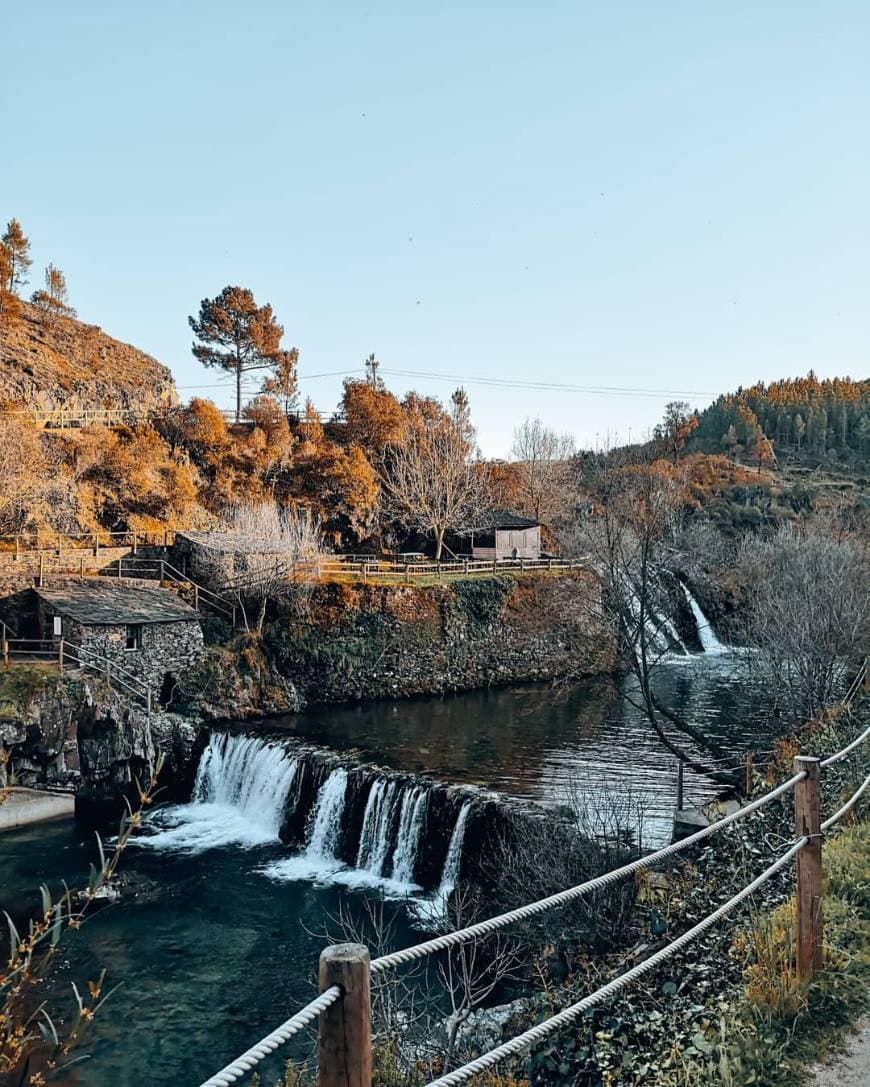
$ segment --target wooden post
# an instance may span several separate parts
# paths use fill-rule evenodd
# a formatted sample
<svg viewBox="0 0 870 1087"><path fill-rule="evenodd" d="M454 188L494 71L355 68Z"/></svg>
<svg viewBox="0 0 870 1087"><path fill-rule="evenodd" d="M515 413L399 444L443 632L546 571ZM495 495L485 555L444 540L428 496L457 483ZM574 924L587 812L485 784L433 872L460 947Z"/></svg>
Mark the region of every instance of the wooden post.
<svg viewBox="0 0 870 1087"><path fill-rule="evenodd" d="M744 768L744 797L751 797L752 787L753 757L748 751L745 755Z"/></svg>
<svg viewBox="0 0 870 1087"><path fill-rule="evenodd" d="M4 667L8 670L9 664L9 644L4 632L2 647Z"/></svg>
<svg viewBox="0 0 870 1087"><path fill-rule="evenodd" d="M493 561L493 574L497 574L497 571L498 561L496 557Z"/></svg>
<svg viewBox="0 0 870 1087"><path fill-rule="evenodd" d="M194 609L197 610L199 609L199 589L198 585L194 584L193 588L194 604Z"/></svg>
<svg viewBox="0 0 870 1087"><path fill-rule="evenodd" d="M18 561L20 557L20 538L16 533L15 542L15 561Z"/></svg>
<svg viewBox="0 0 870 1087"><path fill-rule="evenodd" d="M121 579L122 577L122 558L119 557L118 562L118 578Z"/></svg>
<svg viewBox="0 0 870 1087"><path fill-rule="evenodd" d="M810 841L796 856L797 946L797 974L800 979L810 979L823 965L822 860L820 818L820 763L816 757L797 756L794 761L795 772L806 771L807 776L794 786L795 837L807 837Z"/></svg>
<svg viewBox="0 0 870 1087"><path fill-rule="evenodd" d="M160 563L160 579L161 586L165 580L165 560L161 558Z"/></svg>
<svg viewBox="0 0 870 1087"><path fill-rule="evenodd" d="M85 569L85 560L84 555L80 555L80 578L84 579Z"/></svg>
<svg viewBox="0 0 870 1087"><path fill-rule="evenodd" d="M371 1039L370 958L368 949L360 944L347 943L328 947L321 953L319 969L319 991L323 992L335 984L341 988L343 997L320 1015L318 1035L318 1087L370 1087L372 1067Z"/></svg>
<svg viewBox="0 0 870 1087"><path fill-rule="evenodd" d="M677 773L677 796L676 807L678 812L684 811L684 763L679 759Z"/></svg>
<svg viewBox="0 0 870 1087"><path fill-rule="evenodd" d="M38 583L41 588L43 584L44 574L44 553L40 550L39 557L39 566Z"/></svg>
<svg viewBox="0 0 870 1087"><path fill-rule="evenodd" d="M64 641L62 637L58 643L58 659L59 671L62 675L64 668Z"/></svg>

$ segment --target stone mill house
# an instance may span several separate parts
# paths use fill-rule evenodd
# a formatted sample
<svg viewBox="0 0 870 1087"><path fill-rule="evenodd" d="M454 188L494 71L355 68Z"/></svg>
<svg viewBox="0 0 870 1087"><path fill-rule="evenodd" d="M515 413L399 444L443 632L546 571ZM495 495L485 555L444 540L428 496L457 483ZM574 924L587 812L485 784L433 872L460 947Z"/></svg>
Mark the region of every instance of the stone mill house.
<svg viewBox="0 0 870 1087"><path fill-rule="evenodd" d="M37 621L42 639L62 640L67 644L92 653L94 659L107 660L123 674L131 675L156 693L171 690L176 681L202 654L204 646L199 614L171 591L159 588L96 582L92 579L82 582L72 582L57 588L36 588Z"/></svg>

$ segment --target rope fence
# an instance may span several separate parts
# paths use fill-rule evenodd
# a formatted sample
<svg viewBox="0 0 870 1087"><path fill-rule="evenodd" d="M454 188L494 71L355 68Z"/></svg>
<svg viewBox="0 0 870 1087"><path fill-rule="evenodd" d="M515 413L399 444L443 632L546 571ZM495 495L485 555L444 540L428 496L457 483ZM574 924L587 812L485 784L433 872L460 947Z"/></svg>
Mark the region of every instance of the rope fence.
<svg viewBox="0 0 870 1087"><path fill-rule="evenodd" d="M497 930L567 904L658 863L759 811L786 793L793 791L796 838L787 850L754 879L697 924L640 963L567 1008L468 1063L430 1082L426 1087L457 1087L505 1060L519 1056L654 969L726 917L790 862L796 859L797 975L808 980L823 964L821 855L823 835L855 807L870 785L870 775L832 817L820 822L820 770L847 757L870 736L870 728L826 761L798 755L794 760L795 774L769 792L684 839L578 885L488 919L369 961L369 949L353 943L325 949L321 957L321 995L200 1087L230 1087L290 1037L320 1018L318 1087L370 1087L371 1076L370 977L486 936ZM321 1016L330 1009L327 1020Z"/></svg>

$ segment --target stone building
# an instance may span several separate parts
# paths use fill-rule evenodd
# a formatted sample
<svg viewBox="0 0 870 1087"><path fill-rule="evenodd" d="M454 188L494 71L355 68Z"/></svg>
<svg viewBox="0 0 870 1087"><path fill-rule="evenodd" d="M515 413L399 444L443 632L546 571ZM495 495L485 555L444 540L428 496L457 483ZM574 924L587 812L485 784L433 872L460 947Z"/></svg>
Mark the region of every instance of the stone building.
<svg viewBox="0 0 870 1087"><path fill-rule="evenodd" d="M41 638L60 639L106 658L157 692L173 685L173 680L195 662L203 652L204 646L199 614L169 590L112 583L102 579L73 582L59 588L37 588L37 617Z"/></svg>

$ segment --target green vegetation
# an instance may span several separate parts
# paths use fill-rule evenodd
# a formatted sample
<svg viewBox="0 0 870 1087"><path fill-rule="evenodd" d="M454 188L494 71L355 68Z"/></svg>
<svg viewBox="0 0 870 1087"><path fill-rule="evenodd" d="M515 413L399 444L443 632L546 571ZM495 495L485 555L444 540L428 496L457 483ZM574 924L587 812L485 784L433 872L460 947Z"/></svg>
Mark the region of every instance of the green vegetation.
<svg viewBox="0 0 870 1087"><path fill-rule="evenodd" d="M0 669L0 720L7 720L20 717L34 697L47 686L52 683L60 682L56 664L46 663L34 663L32 664L11 664L7 669Z"/></svg>

